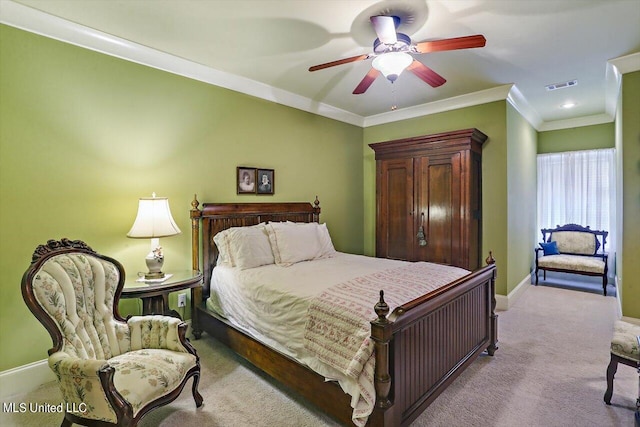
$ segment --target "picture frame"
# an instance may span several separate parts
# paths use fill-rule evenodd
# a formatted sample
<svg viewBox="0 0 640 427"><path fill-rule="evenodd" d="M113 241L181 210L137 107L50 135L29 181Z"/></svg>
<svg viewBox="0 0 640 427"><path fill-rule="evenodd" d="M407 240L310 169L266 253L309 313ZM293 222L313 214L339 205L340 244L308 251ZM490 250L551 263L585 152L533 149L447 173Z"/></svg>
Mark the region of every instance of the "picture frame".
<svg viewBox="0 0 640 427"><path fill-rule="evenodd" d="M237 190L237 194L256 194L256 168L240 166L237 167L236 178L237 181L236 186Z"/></svg>
<svg viewBox="0 0 640 427"><path fill-rule="evenodd" d="M256 191L258 195L274 195L274 183L275 173L274 169L257 169L256 174Z"/></svg>

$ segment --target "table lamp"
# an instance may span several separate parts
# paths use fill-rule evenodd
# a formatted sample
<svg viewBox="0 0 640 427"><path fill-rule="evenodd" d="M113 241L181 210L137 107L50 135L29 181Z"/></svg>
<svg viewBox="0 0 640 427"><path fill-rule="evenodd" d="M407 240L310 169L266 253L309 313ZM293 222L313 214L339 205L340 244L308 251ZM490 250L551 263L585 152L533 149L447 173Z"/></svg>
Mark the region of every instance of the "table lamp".
<svg viewBox="0 0 640 427"><path fill-rule="evenodd" d="M171 214L168 198L164 197L157 197L154 192L151 198L140 198L137 214L133 225L126 237L135 238L151 238L151 249L145 260L149 271L144 276L145 280L156 279L161 279L165 277L164 273L161 271L164 262L164 258L161 247L159 244L159 238L180 234L181 231L176 224Z"/></svg>

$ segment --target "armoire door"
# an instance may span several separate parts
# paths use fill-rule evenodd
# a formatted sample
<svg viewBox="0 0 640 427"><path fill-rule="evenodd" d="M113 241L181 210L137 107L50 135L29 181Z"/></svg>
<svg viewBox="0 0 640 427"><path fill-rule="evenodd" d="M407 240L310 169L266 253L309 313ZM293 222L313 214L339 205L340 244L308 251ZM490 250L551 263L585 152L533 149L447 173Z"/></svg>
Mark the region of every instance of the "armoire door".
<svg viewBox="0 0 640 427"><path fill-rule="evenodd" d="M480 265L481 207L481 160L482 144L487 140L487 136L475 128L368 144L375 152L377 176L376 205L376 256L413 261L427 261L448 264L471 270L477 269ZM424 240L420 232L421 227L424 231Z"/></svg>
<svg viewBox="0 0 640 427"><path fill-rule="evenodd" d="M413 181L414 171L413 158L395 159L379 161L377 169L377 204L378 212L376 248L377 256L403 260L413 260L413 250L414 241L411 237L414 229L413 211L414 205L414 185Z"/></svg>
<svg viewBox="0 0 640 427"><path fill-rule="evenodd" d="M416 260L456 265L463 265L461 244L462 240L461 215L462 211L461 200L462 178L461 174L462 152L456 152L416 158L416 172L418 176L416 184L416 228L423 227L426 243L416 245Z"/></svg>

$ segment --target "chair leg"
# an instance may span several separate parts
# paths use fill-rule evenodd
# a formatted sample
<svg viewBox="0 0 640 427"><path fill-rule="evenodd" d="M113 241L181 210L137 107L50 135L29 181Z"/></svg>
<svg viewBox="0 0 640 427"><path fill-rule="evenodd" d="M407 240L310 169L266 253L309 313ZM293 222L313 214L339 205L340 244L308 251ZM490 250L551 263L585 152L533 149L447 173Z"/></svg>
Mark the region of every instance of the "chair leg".
<svg viewBox="0 0 640 427"><path fill-rule="evenodd" d="M613 392L613 383L615 374L617 371L618 361L616 357L611 353L611 359L607 369L607 389L604 396L604 402L608 405L610 405Z"/></svg>
<svg viewBox="0 0 640 427"><path fill-rule="evenodd" d="M607 296L607 279L606 274L603 278L603 295L606 296Z"/></svg>
<svg viewBox="0 0 640 427"><path fill-rule="evenodd" d="M538 271L539 271L537 267L536 266L535 275L535 285L538 285Z"/></svg>
<svg viewBox="0 0 640 427"><path fill-rule="evenodd" d="M199 378L199 374L195 375L194 375L193 379L192 392L196 406L198 408L202 406L203 402L203 398L199 392L198 390Z"/></svg>

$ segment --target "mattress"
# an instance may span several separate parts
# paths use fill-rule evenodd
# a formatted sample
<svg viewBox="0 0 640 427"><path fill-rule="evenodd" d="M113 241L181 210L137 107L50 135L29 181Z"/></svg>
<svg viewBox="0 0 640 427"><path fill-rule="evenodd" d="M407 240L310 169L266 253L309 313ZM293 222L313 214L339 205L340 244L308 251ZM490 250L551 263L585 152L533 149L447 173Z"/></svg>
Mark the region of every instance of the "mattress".
<svg viewBox="0 0 640 427"><path fill-rule="evenodd" d="M338 253L333 257L296 263L286 268L272 264L248 269L242 269L216 265L212 272L210 297L206 303L208 309L224 317L231 323L263 343L295 359L329 380L337 381L345 392L351 396L351 405L354 409L354 424L363 425L373 408L375 392L372 379L358 379L337 368L305 346L305 332L309 309L324 295L329 295L332 290L349 283L363 284L363 278L372 277L394 277L395 272L416 264L439 271L444 271L446 275L438 280L430 280L437 283L433 287L441 286L467 274L467 270L427 263L414 263L342 253ZM373 306L377 300L373 299L369 304L372 315L368 320L374 319ZM392 310L394 305L387 300Z"/></svg>

